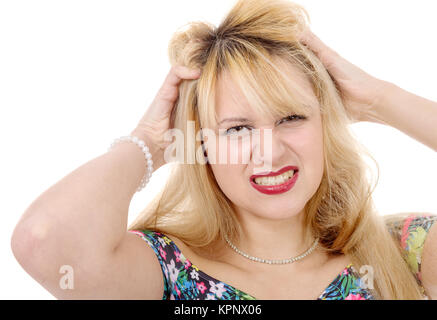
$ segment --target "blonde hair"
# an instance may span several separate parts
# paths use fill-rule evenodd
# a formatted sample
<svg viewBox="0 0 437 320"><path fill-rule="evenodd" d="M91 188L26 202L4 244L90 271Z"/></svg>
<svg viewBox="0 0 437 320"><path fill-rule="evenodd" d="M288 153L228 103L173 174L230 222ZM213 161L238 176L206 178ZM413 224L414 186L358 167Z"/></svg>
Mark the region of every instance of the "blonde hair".
<svg viewBox="0 0 437 320"><path fill-rule="evenodd" d="M170 64L202 69L202 76L196 80L186 80L181 83L179 97L171 117L174 127L182 130L187 139L187 121L194 121L196 133L202 127L212 127L215 123L215 95L217 81L223 71L228 71L257 113L279 118L290 114L290 111L306 112L305 106L293 95L293 75L284 74L274 62L279 60L295 64L309 79L320 105L324 139L324 174L318 190L305 206L305 225L311 235L320 238L320 246L330 254L348 254L357 269L364 265L371 265L374 270L374 288L371 293L378 299L422 299L421 290L415 278L401 254L400 248L388 231L383 218L376 213L371 195L374 189L369 181L369 167L364 160L365 155L370 156L349 130L348 126L351 122L344 110L340 94L325 68L314 54L299 42L297 37L309 21L309 15L303 7L285 0L239 0L217 28L206 22L191 22L175 33L169 44ZM206 248L215 241L223 240L225 235L231 240L238 238L241 229L232 204L219 187L209 165L173 163L170 176L164 188L138 216L128 229L149 229L175 236L194 248ZM185 157L193 157L194 150L185 148ZM197 150L202 142L186 141L194 143Z"/></svg>

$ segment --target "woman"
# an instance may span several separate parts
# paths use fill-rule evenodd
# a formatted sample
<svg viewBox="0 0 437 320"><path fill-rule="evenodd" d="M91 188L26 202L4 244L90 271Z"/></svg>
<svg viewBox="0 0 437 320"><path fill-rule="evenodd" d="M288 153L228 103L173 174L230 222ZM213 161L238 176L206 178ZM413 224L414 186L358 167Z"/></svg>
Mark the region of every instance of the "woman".
<svg viewBox="0 0 437 320"><path fill-rule="evenodd" d="M345 60L321 42L306 26L307 12L298 5L282 0L240 0L217 28L206 23L191 23L186 29L176 33L170 43L169 51L172 68L155 99L131 135L143 140L150 149L155 170L169 161L170 143L166 137L170 128L181 130L187 142L203 149L206 162L192 163L189 159L196 159L196 148L184 148L184 162L175 164L167 185L126 231L129 202L147 171L141 150L132 143L118 143L107 153L82 166L44 193L28 208L14 231L12 246L15 255L25 270L58 298L209 299L418 299L437 297L437 256L437 230L431 227L437 216L429 214L403 214L383 218L375 212L371 196L373 188L366 177L365 152L353 138L347 126L354 121L372 121L393 126L437 151L437 134L432 126L437 120L437 104L409 93L392 84L372 77ZM74 269L74 290L67 290L59 285L59 268L66 265ZM201 134L199 139L189 135L190 121ZM254 138L259 133L263 138L248 146L246 137ZM412 105L419 117L411 118L409 109ZM231 163L229 155L238 155L238 163ZM225 153L225 162L216 161Z"/></svg>

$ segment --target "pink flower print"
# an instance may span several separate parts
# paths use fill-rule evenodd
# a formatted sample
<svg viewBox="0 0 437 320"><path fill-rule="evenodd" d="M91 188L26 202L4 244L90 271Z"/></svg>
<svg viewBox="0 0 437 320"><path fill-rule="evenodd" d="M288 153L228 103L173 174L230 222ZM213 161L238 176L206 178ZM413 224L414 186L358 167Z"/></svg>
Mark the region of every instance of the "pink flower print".
<svg viewBox="0 0 437 320"><path fill-rule="evenodd" d="M191 266L191 262L188 260L186 260L185 265L185 269L187 269Z"/></svg>
<svg viewBox="0 0 437 320"><path fill-rule="evenodd" d="M176 252L175 250L176 262L180 262L181 261L180 258L181 253L180 252Z"/></svg>
<svg viewBox="0 0 437 320"><path fill-rule="evenodd" d="M159 251L161 256L165 261L166 259L166 254L167 254L160 246Z"/></svg>
<svg viewBox="0 0 437 320"><path fill-rule="evenodd" d="M202 294L204 293L207 288L204 283L205 282L200 282L202 283L196 283L196 285L198 289L199 290L200 290Z"/></svg>
<svg viewBox="0 0 437 320"><path fill-rule="evenodd" d="M415 217L416 216L412 215L411 216L407 218L405 222L402 230L401 245L403 249L406 249L407 244L406 241L409 235L408 229L412 221Z"/></svg>
<svg viewBox="0 0 437 320"><path fill-rule="evenodd" d="M348 269L349 268L345 268L342 273L342 275L348 275L349 274Z"/></svg>
<svg viewBox="0 0 437 320"><path fill-rule="evenodd" d="M181 293L179 289L178 289L176 284L175 283L174 288L179 298L181 295Z"/></svg>
<svg viewBox="0 0 437 320"><path fill-rule="evenodd" d="M347 300L367 300L360 295L360 294L350 294L344 299Z"/></svg>
<svg viewBox="0 0 437 320"><path fill-rule="evenodd" d="M130 230L129 232L139 235L143 237L144 237L144 234L138 231L134 230Z"/></svg>

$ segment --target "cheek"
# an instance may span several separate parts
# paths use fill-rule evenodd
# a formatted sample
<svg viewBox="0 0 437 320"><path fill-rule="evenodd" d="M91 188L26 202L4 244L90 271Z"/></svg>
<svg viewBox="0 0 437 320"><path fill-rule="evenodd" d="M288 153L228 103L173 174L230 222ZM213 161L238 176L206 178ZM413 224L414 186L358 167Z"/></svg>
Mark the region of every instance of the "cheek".
<svg viewBox="0 0 437 320"><path fill-rule="evenodd" d="M216 181L218 185L222 191L229 199L238 201L237 199L241 196L240 192L241 188L238 186L242 186L243 182L241 179L242 173L241 169L234 165L214 164L216 165L210 165L214 175Z"/></svg>
<svg viewBox="0 0 437 320"><path fill-rule="evenodd" d="M303 130L298 134L294 135L290 140L294 150L299 154L304 155L308 157L314 157L318 158L323 150L323 137L321 133L317 130Z"/></svg>
<svg viewBox="0 0 437 320"><path fill-rule="evenodd" d="M323 174L324 164L324 159L323 134L321 126L316 124L312 125L309 125L301 130L296 130L292 132L284 132L284 137L287 142L288 148L294 152L299 158L299 163L303 166L305 174L311 175L314 179L318 179Z"/></svg>
<svg viewBox="0 0 437 320"><path fill-rule="evenodd" d="M305 138L301 140L307 143L300 145L301 150L303 159L302 159L304 167L307 169L306 172L314 183L319 184L322 178L324 169L324 159L323 136L319 130L315 130L306 134Z"/></svg>
<svg viewBox="0 0 437 320"><path fill-rule="evenodd" d="M232 200L238 200L242 195L241 193L244 188L244 180L246 164L242 163L242 154L246 153L250 155L250 143L248 148L246 143L242 143L242 139L237 139L226 137L219 137L214 142L207 145L207 154L210 165L218 185L226 196ZM246 152L242 152L243 149L247 149Z"/></svg>

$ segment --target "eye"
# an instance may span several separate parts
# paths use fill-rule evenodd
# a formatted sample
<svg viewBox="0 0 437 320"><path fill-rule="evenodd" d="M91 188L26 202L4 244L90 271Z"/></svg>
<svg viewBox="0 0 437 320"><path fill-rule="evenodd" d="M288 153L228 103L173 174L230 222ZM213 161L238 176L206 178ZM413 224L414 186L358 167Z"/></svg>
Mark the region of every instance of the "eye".
<svg viewBox="0 0 437 320"><path fill-rule="evenodd" d="M228 135L236 133L241 133L243 128L244 129L248 130L250 129L246 126L237 126L230 128L225 131L225 134ZM244 133L244 130L243 131Z"/></svg>
<svg viewBox="0 0 437 320"><path fill-rule="evenodd" d="M303 120L307 119L306 116L301 115L293 114L278 121L278 125L282 123L283 122L295 121L299 120Z"/></svg>

